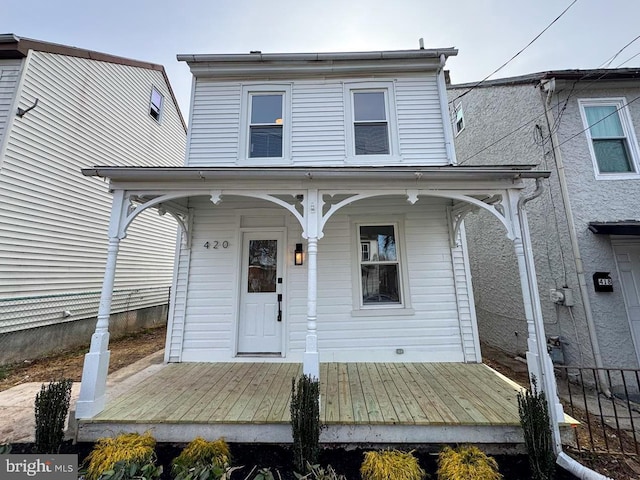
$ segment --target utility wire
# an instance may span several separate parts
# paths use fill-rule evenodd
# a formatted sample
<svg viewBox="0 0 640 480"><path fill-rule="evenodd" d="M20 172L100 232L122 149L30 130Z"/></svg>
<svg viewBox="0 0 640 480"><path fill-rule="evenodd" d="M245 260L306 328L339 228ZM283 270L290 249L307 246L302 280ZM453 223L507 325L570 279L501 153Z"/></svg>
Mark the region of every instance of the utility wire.
<svg viewBox="0 0 640 480"><path fill-rule="evenodd" d="M482 148L473 154L458 162L458 165L462 165L472 158L482 153L507 138L516 133L525 127L536 121L546 114L542 113L522 124L490 144ZM583 84L582 88L576 89L575 87L576 83L580 82L595 74L592 73L587 73L574 82L571 89L571 92L566 99L562 108L563 111L568 104L569 99L587 88L592 84L600 80L611 72L607 71L587 83ZM557 130L559 127L559 123L556 119L552 128Z"/></svg>
<svg viewBox="0 0 640 480"><path fill-rule="evenodd" d="M537 35L524 47L515 54L508 60L495 70L483 79L472 86L466 91L461 94L449 102L449 104L453 103L456 100L464 96L479 86L487 80L496 73L501 70L527 49L530 46L539 38L554 24L579 0L573 0L573 2L567 7L546 27Z"/></svg>
<svg viewBox="0 0 640 480"><path fill-rule="evenodd" d="M640 38L640 34L632 40L623 47L614 55L608 60L604 66L604 68L608 68L611 63L628 47Z"/></svg>
<svg viewBox="0 0 640 480"><path fill-rule="evenodd" d="M555 149L561 146L590 129L591 127L596 125L612 115L617 113L624 108L626 108L631 104L640 99L640 95L630 101L616 109L612 112L599 120L590 125L561 142L553 148Z"/></svg>

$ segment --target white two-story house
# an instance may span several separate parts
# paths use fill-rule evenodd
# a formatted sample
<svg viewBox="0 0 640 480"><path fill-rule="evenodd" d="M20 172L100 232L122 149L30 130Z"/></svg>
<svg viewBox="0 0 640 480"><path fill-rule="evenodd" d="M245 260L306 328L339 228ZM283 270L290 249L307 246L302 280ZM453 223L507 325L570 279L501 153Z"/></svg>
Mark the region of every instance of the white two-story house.
<svg viewBox="0 0 640 480"><path fill-rule="evenodd" d="M196 363L228 365L257 364L302 364L302 371L323 381L333 377L323 374L326 365L381 364L480 364L481 358L462 218L470 211L482 208L497 217L521 261L521 280L529 312L531 369L542 380L548 366L538 354L539 316L526 247L523 187L549 174L524 167L457 167L448 114L443 66L456 49L379 52L296 54L180 55L194 74L186 163L182 168L122 168L97 165L84 174L108 178L114 197L109 241L111 255L104 288L107 301L119 243L138 214L152 207L176 216L183 230L177 257L165 357L168 366ZM108 361L108 315L100 316L91 352L87 356L77 416L86 420L97 415L104 409L104 363ZM183 398L181 422L188 422ZM322 403L332 409L332 399Z"/></svg>

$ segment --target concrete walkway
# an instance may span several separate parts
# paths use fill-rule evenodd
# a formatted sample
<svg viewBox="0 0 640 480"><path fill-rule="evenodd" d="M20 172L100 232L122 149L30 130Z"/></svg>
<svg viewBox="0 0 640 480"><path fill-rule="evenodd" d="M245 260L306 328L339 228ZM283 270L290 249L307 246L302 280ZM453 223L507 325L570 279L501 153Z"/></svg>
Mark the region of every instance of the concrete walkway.
<svg viewBox="0 0 640 480"><path fill-rule="evenodd" d="M35 429L35 420L34 407L35 397L42 387L42 382L30 382L21 384L10 389L0 392L0 444L9 443L34 443ZM140 381L153 373L163 366L164 350L161 350L114 372L108 376L107 385L107 399L117 396L127 390L131 384ZM80 388L80 382L75 382L72 387L70 411L74 411ZM72 423L67 433L71 437L75 429Z"/></svg>

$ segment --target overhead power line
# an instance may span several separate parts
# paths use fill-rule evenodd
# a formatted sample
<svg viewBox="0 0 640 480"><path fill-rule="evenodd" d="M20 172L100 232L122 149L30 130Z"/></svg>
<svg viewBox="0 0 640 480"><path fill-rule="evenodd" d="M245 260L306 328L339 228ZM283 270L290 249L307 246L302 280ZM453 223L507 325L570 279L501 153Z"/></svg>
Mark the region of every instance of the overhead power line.
<svg viewBox="0 0 640 480"><path fill-rule="evenodd" d="M604 68L608 68L615 59L616 58L628 47L640 38L640 35L636 37L619 50L605 63Z"/></svg>
<svg viewBox="0 0 640 480"><path fill-rule="evenodd" d="M525 46L499 67L484 78L472 86L466 91L461 94L449 102L449 104L460 98L464 96L479 86L495 74L501 70L507 65L511 62L522 53L537 40L571 8L579 0L573 0L573 2L567 7L548 25Z"/></svg>

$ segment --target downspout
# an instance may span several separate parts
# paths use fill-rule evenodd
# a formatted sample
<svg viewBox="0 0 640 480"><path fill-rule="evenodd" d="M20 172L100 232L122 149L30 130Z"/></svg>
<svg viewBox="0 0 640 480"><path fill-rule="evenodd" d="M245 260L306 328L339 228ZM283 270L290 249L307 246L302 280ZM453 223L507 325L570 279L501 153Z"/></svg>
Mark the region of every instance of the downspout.
<svg viewBox="0 0 640 480"><path fill-rule="evenodd" d="M549 405L550 418L552 435L559 437L553 440L556 447L556 463L563 468L582 480L614 480L609 477L604 476L584 466L562 451L562 444L560 438L558 427L558 423L553 405ZM542 179L537 177L535 190L532 194L519 198L517 206L518 212L525 214L524 209L525 205L530 201L540 196L543 192ZM544 378L545 382L555 381L553 369L549 369L550 361L546 361L542 354L547 355L546 352L539 352L540 362L540 367L544 372ZM542 336L544 325L539 325L536 329L536 339L539 347L546 345L546 341ZM556 388L551 389L545 388L547 393L554 391L554 396L558 396ZM554 400L547 394L547 402ZM534 319L543 317L534 314ZM528 234L528 231L523 233L523 237Z"/></svg>
<svg viewBox="0 0 640 480"><path fill-rule="evenodd" d="M576 273L581 294L587 327L601 390L610 399L611 394L607 380L603 370L603 363L599 345L597 341L595 324L589 298L583 263L580 252L570 200L564 166L560 149L556 130L550 128L550 138L556 166L561 193L565 210L565 216L567 221L570 240L576 268ZM547 93L544 103L545 114L548 126L553 125L553 117L550 107L551 97L555 91L555 79L541 84L541 88Z"/></svg>
<svg viewBox="0 0 640 480"><path fill-rule="evenodd" d="M453 132L449 115L445 77L444 76L444 69L446 58L444 54L440 55L440 62L436 78L441 111L447 161L449 165L456 165L457 163L453 140Z"/></svg>

